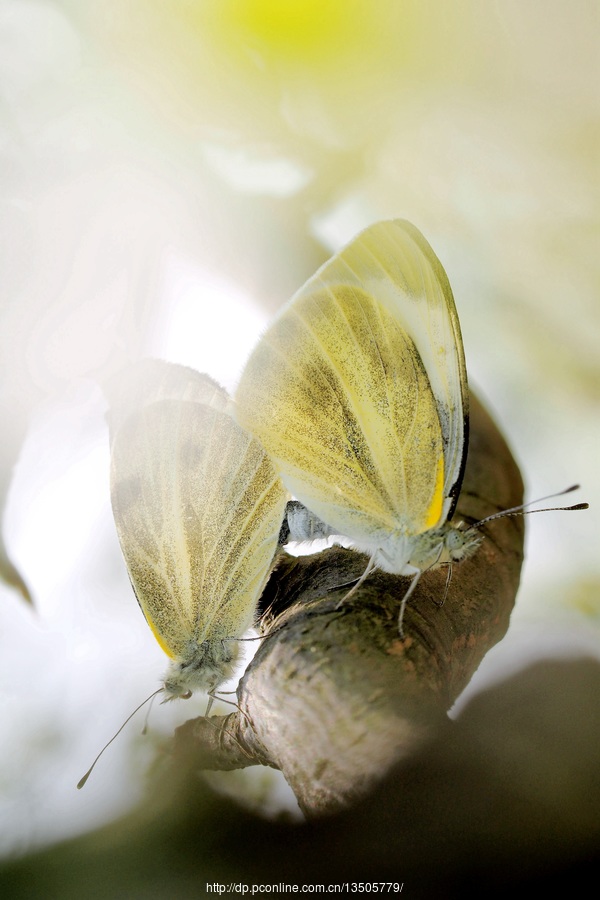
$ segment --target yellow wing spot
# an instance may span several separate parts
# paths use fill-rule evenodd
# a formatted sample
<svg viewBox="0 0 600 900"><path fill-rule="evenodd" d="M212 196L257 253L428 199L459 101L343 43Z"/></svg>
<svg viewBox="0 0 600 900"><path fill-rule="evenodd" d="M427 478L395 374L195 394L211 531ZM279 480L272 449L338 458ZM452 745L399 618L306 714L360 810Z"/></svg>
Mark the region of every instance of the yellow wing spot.
<svg viewBox="0 0 600 900"><path fill-rule="evenodd" d="M174 659L176 655L171 648L167 645L159 632L155 626L151 618L147 617L147 621L149 625L153 635L161 648L169 658Z"/></svg>
<svg viewBox="0 0 600 900"><path fill-rule="evenodd" d="M435 487L431 504L428 511L426 521L426 530L433 528L437 525L440 520L442 513L444 498L444 460L443 455L440 455L438 462Z"/></svg>

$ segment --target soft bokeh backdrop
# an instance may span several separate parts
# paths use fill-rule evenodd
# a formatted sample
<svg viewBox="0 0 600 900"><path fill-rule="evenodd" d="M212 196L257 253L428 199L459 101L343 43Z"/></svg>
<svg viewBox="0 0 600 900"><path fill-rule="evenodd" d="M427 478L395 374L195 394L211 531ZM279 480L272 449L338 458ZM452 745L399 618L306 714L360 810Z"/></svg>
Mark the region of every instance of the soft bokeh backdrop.
<svg viewBox="0 0 600 900"><path fill-rule="evenodd" d="M586 513L550 513L530 518L523 582L508 637L486 658L469 693L544 654L600 653L597 456L600 448L598 176L600 81L600 6L592 0L456 0L319 0L172 0L168 5L154 0L0 0L0 333L2 342L0 480L4 508L0 596L0 849L5 854L83 830L129 807L143 788L143 771L174 724L205 709L202 700L154 709L147 738L133 722L114 743L82 793L74 785L103 743L156 684L166 662L137 608L118 547L110 512L105 404L98 384L128 361L150 353L204 369L232 389L247 354L269 317L338 245L372 221L394 215L410 219L425 233L447 270L460 314L471 382L496 416L522 467L529 499L580 481L592 508ZM244 791L272 812L291 805L273 772L244 773ZM234 772L223 787L239 792L239 776Z"/></svg>

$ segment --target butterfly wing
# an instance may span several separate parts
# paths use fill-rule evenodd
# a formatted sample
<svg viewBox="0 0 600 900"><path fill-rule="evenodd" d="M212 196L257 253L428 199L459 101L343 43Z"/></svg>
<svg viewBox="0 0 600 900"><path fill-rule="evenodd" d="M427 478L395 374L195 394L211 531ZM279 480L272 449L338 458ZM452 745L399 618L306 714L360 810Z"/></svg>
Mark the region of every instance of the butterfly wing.
<svg viewBox="0 0 600 900"><path fill-rule="evenodd" d="M466 374L457 316L448 282L441 265L422 235L407 222L382 222L367 229L318 271L292 299L261 339L245 367L236 396L238 421L259 438L270 454L287 488L322 520L350 538L377 546L394 529L413 536L436 526L450 514L460 483L466 446L465 422L467 413Z"/></svg>
<svg viewBox="0 0 600 900"><path fill-rule="evenodd" d="M126 421L129 415L154 402L167 399L202 403L223 410L232 410L232 402L225 389L209 376L186 366L168 363L161 359L148 358L137 361L109 379L103 387L110 404L110 408L107 414L111 438Z"/></svg>
<svg viewBox="0 0 600 900"><path fill-rule="evenodd" d="M336 272L326 264L321 277L328 286L347 276L357 286L362 285L385 305L413 342L423 363L436 404L441 427L444 449L444 521L452 516L461 487L468 447L468 380L460 324L450 284L444 268L426 239L416 227L406 220L391 220L377 223L366 229L339 254L340 268Z"/></svg>
<svg viewBox="0 0 600 900"><path fill-rule="evenodd" d="M270 572L286 503L286 493L261 445L240 427L229 414L213 405L187 400L164 399L146 405L128 417L113 436L111 464L111 499L119 539L138 601L160 646L173 658L184 656L191 641L198 643L240 636L251 623L258 598ZM207 391L215 383L207 379Z"/></svg>

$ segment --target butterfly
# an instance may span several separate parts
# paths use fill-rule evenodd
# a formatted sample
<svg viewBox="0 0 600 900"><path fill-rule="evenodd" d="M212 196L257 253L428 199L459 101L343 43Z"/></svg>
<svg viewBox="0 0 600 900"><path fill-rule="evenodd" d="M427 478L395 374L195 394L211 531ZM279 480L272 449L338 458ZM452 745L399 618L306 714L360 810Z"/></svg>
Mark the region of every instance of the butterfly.
<svg viewBox="0 0 600 900"><path fill-rule="evenodd" d="M218 685L230 676L240 653L238 640L252 624L257 603L270 573L288 496L262 446L232 418L233 403L224 389L209 377L186 367L155 360L143 360L113 383L109 421L111 440L111 501L118 536L135 595L156 640L171 660L162 689L167 699L189 696L192 691L206 691L211 698Z"/></svg>
<svg viewBox="0 0 600 900"><path fill-rule="evenodd" d="M364 230L320 268L292 298L260 338L243 371L236 393L236 419L263 444L288 491L333 533L347 537L353 547L371 557L364 577L374 568L413 578L399 611L400 632L405 605L423 570L459 561L473 554L483 538L475 529L451 522L462 483L468 447L468 385L461 331L450 284L441 263L419 230L405 220L380 221Z"/></svg>

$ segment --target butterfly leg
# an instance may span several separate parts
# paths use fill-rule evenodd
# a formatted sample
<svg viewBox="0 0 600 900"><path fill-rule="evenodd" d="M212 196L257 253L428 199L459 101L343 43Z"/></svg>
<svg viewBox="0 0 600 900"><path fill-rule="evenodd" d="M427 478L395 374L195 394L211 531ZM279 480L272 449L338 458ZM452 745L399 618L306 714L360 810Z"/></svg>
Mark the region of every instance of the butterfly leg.
<svg viewBox="0 0 600 900"><path fill-rule="evenodd" d="M448 568L448 572L445 585L443 597L441 601L436 603L438 608L442 608L445 603L447 597L452 576L452 563L450 562L447 564Z"/></svg>
<svg viewBox="0 0 600 900"><path fill-rule="evenodd" d="M403 623L404 614L407 602L414 591L422 574L421 569L415 573L409 586L403 597L401 602L398 620L398 632L401 638L404 638Z"/></svg>
<svg viewBox="0 0 600 900"><path fill-rule="evenodd" d="M215 699L234 706L239 713L244 717L251 727L251 721L248 716L237 704L232 701L226 700L221 696L217 694L209 693L209 701L205 717L210 725L220 733L228 735L240 749L243 755L250 759L254 759L251 755L236 736L236 735L226 729L221 725L214 722L212 718L208 718L208 713Z"/></svg>
<svg viewBox="0 0 600 900"><path fill-rule="evenodd" d="M344 604L347 599L353 595L364 582L375 566L375 561L376 553L373 553L363 573L354 585L337 604L336 609L338 609Z"/></svg>

